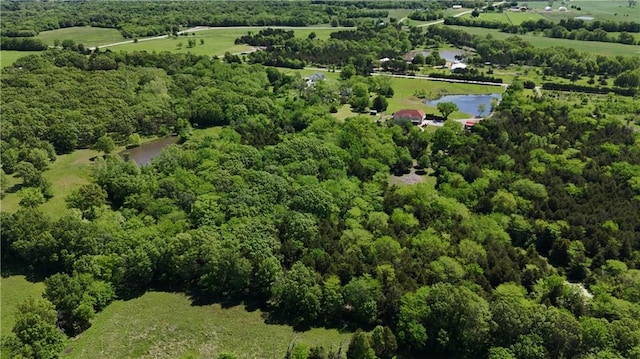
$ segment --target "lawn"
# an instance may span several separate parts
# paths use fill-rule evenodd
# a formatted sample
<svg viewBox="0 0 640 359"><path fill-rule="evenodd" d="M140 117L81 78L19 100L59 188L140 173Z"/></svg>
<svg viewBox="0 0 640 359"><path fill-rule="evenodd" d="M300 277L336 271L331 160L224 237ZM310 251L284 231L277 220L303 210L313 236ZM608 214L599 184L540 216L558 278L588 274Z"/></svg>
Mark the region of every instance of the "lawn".
<svg viewBox="0 0 640 359"><path fill-rule="evenodd" d="M82 44L86 47L94 47L125 40L117 29L113 29L90 27L71 27L69 28L58 29L39 33L37 37L49 45L54 45L54 41L58 39L61 43L64 40L73 40L75 43Z"/></svg>
<svg viewBox="0 0 640 359"><path fill-rule="evenodd" d="M264 314L259 310L248 311L241 305L223 309L219 304L207 305L193 305L190 299L183 294L159 292L149 292L140 297L126 301L118 300L111 304L94 319L92 327L70 342L62 357L71 358L216 358L221 351L232 351L242 358L284 358L287 346L293 341L311 346L320 345L346 348L351 334L325 329L314 329L303 332L295 332L290 326L265 323Z"/></svg>
<svg viewBox="0 0 640 359"><path fill-rule="evenodd" d="M199 31L183 36L168 38L156 39L134 43L123 44L110 47L113 51L146 51L150 52L154 51L158 52L165 51L186 53L190 52L197 55L224 55L225 52L238 53L249 51L253 47L245 45L236 45L234 42L236 38L246 34L250 31L256 33L261 29L224 28ZM313 31L319 39L327 39L331 33L340 29L327 29L301 28L294 30L294 34L299 37L306 37ZM196 39L196 45L191 48L187 48L189 39Z"/></svg>
<svg viewBox="0 0 640 359"><path fill-rule="evenodd" d="M0 50L0 68L6 67L11 65L18 59L29 55L42 53L38 51L22 51L4 50Z"/></svg>
<svg viewBox="0 0 640 359"><path fill-rule="evenodd" d="M615 55L630 56L636 56L640 55L640 46L634 45L627 45L614 43L583 41L564 39L551 38L527 34L528 35L517 35L532 45L539 48L560 47L572 48L589 53L605 55L611 56ZM485 35L490 34L497 39L504 39L515 35L504 33L498 30L473 27L455 26L450 27L479 35Z"/></svg>
<svg viewBox="0 0 640 359"><path fill-rule="evenodd" d="M0 315L1 319L0 324L0 335L4 336L10 333L15 322L15 316L18 304L23 302L30 297L40 297L44 291L44 282L29 282L24 275L13 275L0 278L0 304L1 308Z"/></svg>

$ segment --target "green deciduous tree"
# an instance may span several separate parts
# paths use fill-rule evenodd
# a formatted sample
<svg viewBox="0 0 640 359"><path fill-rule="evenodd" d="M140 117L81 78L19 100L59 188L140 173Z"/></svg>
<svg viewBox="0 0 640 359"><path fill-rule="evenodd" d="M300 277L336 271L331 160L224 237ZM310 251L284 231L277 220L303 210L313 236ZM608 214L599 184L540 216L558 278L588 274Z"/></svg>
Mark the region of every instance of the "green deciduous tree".
<svg viewBox="0 0 640 359"><path fill-rule="evenodd" d="M18 305L15 322L11 335L3 340L3 346L8 349L10 357L15 358L24 358L53 359L58 358L65 345L65 336L56 326L56 320L57 316L55 308L53 304L45 299L39 299L29 298L28 300Z"/></svg>
<svg viewBox="0 0 640 359"><path fill-rule="evenodd" d="M353 335L346 354L347 359L375 359L376 355L374 350L371 346L367 333L366 333L358 329Z"/></svg>
<svg viewBox="0 0 640 359"><path fill-rule="evenodd" d="M451 102L439 102L436 107L440 113L441 113L445 120L447 120L449 115L454 112L458 110L458 106L455 103Z"/></svg>

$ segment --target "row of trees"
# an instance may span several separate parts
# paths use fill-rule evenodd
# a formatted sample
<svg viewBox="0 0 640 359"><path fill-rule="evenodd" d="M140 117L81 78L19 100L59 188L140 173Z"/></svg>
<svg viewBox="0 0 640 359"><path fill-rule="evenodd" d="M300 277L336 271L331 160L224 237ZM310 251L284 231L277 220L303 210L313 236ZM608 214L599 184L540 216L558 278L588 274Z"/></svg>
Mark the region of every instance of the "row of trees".
<svg viewBox="0 0 640 359"><path fill-rule="evenodd" d="M633 32L640 32L640 23L635 24L637 28L632 28L633 31L623 31L617 34L611 35L605 30L599 27L592 30L586 27L572 27L568 28L554 22L540 24L541 19L538 23L531 20L526 21L519 25L515 25L499 21L487 20L476 18L454 17L447 17L445 20L445 25L454 25L495 29L499 29L504 32L515 34L525 34L531 31L540 32L546 37L585 41L613 42L630 45L637 44Z"/></svg>

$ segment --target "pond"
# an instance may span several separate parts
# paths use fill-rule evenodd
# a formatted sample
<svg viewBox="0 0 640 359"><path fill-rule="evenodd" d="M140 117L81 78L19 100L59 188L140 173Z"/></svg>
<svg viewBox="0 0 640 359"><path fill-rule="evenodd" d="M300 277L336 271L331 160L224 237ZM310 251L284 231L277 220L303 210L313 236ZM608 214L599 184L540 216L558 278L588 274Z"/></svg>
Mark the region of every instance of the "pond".
<svg viewBox="0 0 640 359"><path fill-rule="evenodd" d="M436 107L439 102L454 102L458 107L459 111L473 115L478 115L478 107L481 103L484 104L486 109L484 113L485 115L490 112L492 99L496 98L500 102L502 95L500 94L485 94L483 95L447 95L432 101L426 100L425 104Z"/></svg>
<svg viewBox="0 0 640 359"><path fill-rule="evenodd" d="M439 53L440 57L444 59L448 62L453 62L457 61L456 56L462 56L469 55L469 53L465 51L455 50L440 50ZM428 56L431 52L432 51L424 51L422 52L424 56Z"/></svg>
<svg viewBox="0 0 640 359"><path fill-rule="evenodd" d="M123 151L118 154L123 158L127 152L130 159L136 162L139 166L143 166L149 164L153 158L157 157L162 152L163 148L169 145L177 143L179 140L179 136L171 136L148 142L138 147L131 148Z"/></svg>

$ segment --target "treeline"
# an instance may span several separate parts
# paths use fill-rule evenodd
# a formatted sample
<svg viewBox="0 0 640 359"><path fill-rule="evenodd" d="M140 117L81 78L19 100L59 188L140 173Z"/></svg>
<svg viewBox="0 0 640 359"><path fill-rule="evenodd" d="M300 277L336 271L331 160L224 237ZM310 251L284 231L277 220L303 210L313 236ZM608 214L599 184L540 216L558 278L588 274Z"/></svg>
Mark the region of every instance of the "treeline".
<svg viewBox="0 0 640 359"><path fill-rule="evenodd" d="M546 82L542 84L542 88L547 90L568 91L599 94L604 94L613 93L617 95L633 97L638 93L638 88L624 88L614 87L610 88L606 87L601 87L587 86L572 84L563 84Z"/></svg>
<svg viewBox="0 0 640 359"><path fill-rule="evenodd" d="M304 26L322 23L330 23L331 17L324 7L302 2L262 2L244 1L221 2L184 1L146 2L131 2L107 1L83 3L79 2L21 2L4 2L0 4L3 20L3 33L16 34L38 33L42 31L78 26L91 26L117 29L127 38L158 35L175 32L184 26ZM349 13L357 18L359 10L355 9ZM23 20L28 16L29 22Z"/></svg>
<svg viewBox="0 0 640 359"><path fill-rule="evenodd" d="M541 31L547 37L586 41L612 42L633 45L636 43L635 38L630 31L623 30L620 34L614 35L609 35L607 31L600 27L580 27L572 26L566 27L557 23L542 19L537 21L527 20L519 25L515 25L499 21L465 17L447 17L445 20L445 25L453 25L499 29L504 32L515 34L523 34L533 31ZM623 28L630 28L635 32L640 32L640 23L621 23Z"/></svg>
<svg viewBox="0 0 640 359"><path fill-rule="evenodd" d="M35 51L41 51L47 49L48 46L40 39L29 37L2 37L0 40L0 49L3 50Z"/></svg>
<svg viewBox="0 0 640 359"><path fill-rule="evenodd" d="M247 56L248 62L267 64L284 63L288 62L296 66L310 63L317 64L343 66L351 62L356 66L359 74L368 74L373 71L374 63L377 59L384 57L394 58L402 55L411 49L411 44L408 38L409 34L405 31L398 30L392 26L370 23L362 25L353 31L339 31L332 33L329 40L323 40L311 38L304 39L296 38L288 38L282 33L278 40L263 39L259 32L259 34L250 38L240 37L237 42L248 41L265 46L271 42L278 42L279 46L269 46L263 51L256 51Z"/></svg>
<svg viewBox="0 0 640 359"><path fill-rule="evenodd" d="M543 67L546 74L560 76L569 78L573 75L582 76L593 76L597 75L618 76L628 71L633 71L640 67L640 58L632 56L607 56L587 54L574 49L564 48L550 48L542 49L536 48L516 36L502 40L494 39L489 36L485 37L471 34L461 30L452 29L445 26L429 26L423 35L420 30L413 30L411 38L412 45L419 46L431 41L438 41L447 42L460 47L465 46L475 48L478 56L469 60L478 63L490 62L497 65L522 64Z"/></svg>
<svg viewBox="0 0 640 359"><path fill-rule="evenodd" d="M273 320L305 327L323 325L365 329L355 333L347 355L348 359L405 357L528 357L631 357L639 352L640 254L640 159L636 133L614 119L594 119L588 111L545 99L527 100L517 80L510 86L494 116L466 131L454 120L432 133L408 124L378 124L365 115L337 122L327 111L335 92L326 83L309 86L272 68L225 63L191 55L157 54L100 54L118 61L118 70L85 72L69 62L54 65L63 53L53 52L24 61L23 70L5 69L2 82L12 96L2 115L11 110L25 119L10 124L25 128L3 133L3 141L32 143L52 119L35 105L38 100L53 112L88 109L105 111L97 99L119 100L114 125L127 118L124 108L143 106L163 107L153 101L168 100L167 112L197 125L224 125L219 135L188 139L183 145L170 146L145 169L112 154L95 159L90 182L73 191L66 201L70 210L53 219L25 201L15 214L1 213L2 261L15 261L49 273L44 296L56 308L56 316L47 302L23 307L23 312L50 324L28 337L19 325L8 341L14 357L35 341L37 350L63 351L57 326L72 336L89 327L92 316L115 298L130 297L152 288L187 292L196 300L249 300L265 308ZM438 182L399 186L389 185L389 173L407 171L415 162L433 169ZM384 78L351 76L340 85L369 102L370 92L386 93ZM66 117L65 127L82 120L82 113ZM43 88L61 82L59 102L51 101L59 92ZM160 111L134 119L150 124ZM566 279L584 283L587 293ZM27 96L34 101L19 104Z"/></svg>
<svg viewBox="0 0 640 359"><path fill-rule="evenodd" d="M415 11L408 15L408 18L413 20L422 21L427 21L436 20L444 18L444 13L441 11L423 10L421 11Z"/></svg>
<svg viewBox="0 0 640 359"><path fill-rule="evenodd" d="M276 29L268 28L267 29L261 30L256 34L249 33L248 35L244 35L234 40L234 44L245 44L253 46L268 46L283 45L286 41L295 38L293 30Z"/></svg>

